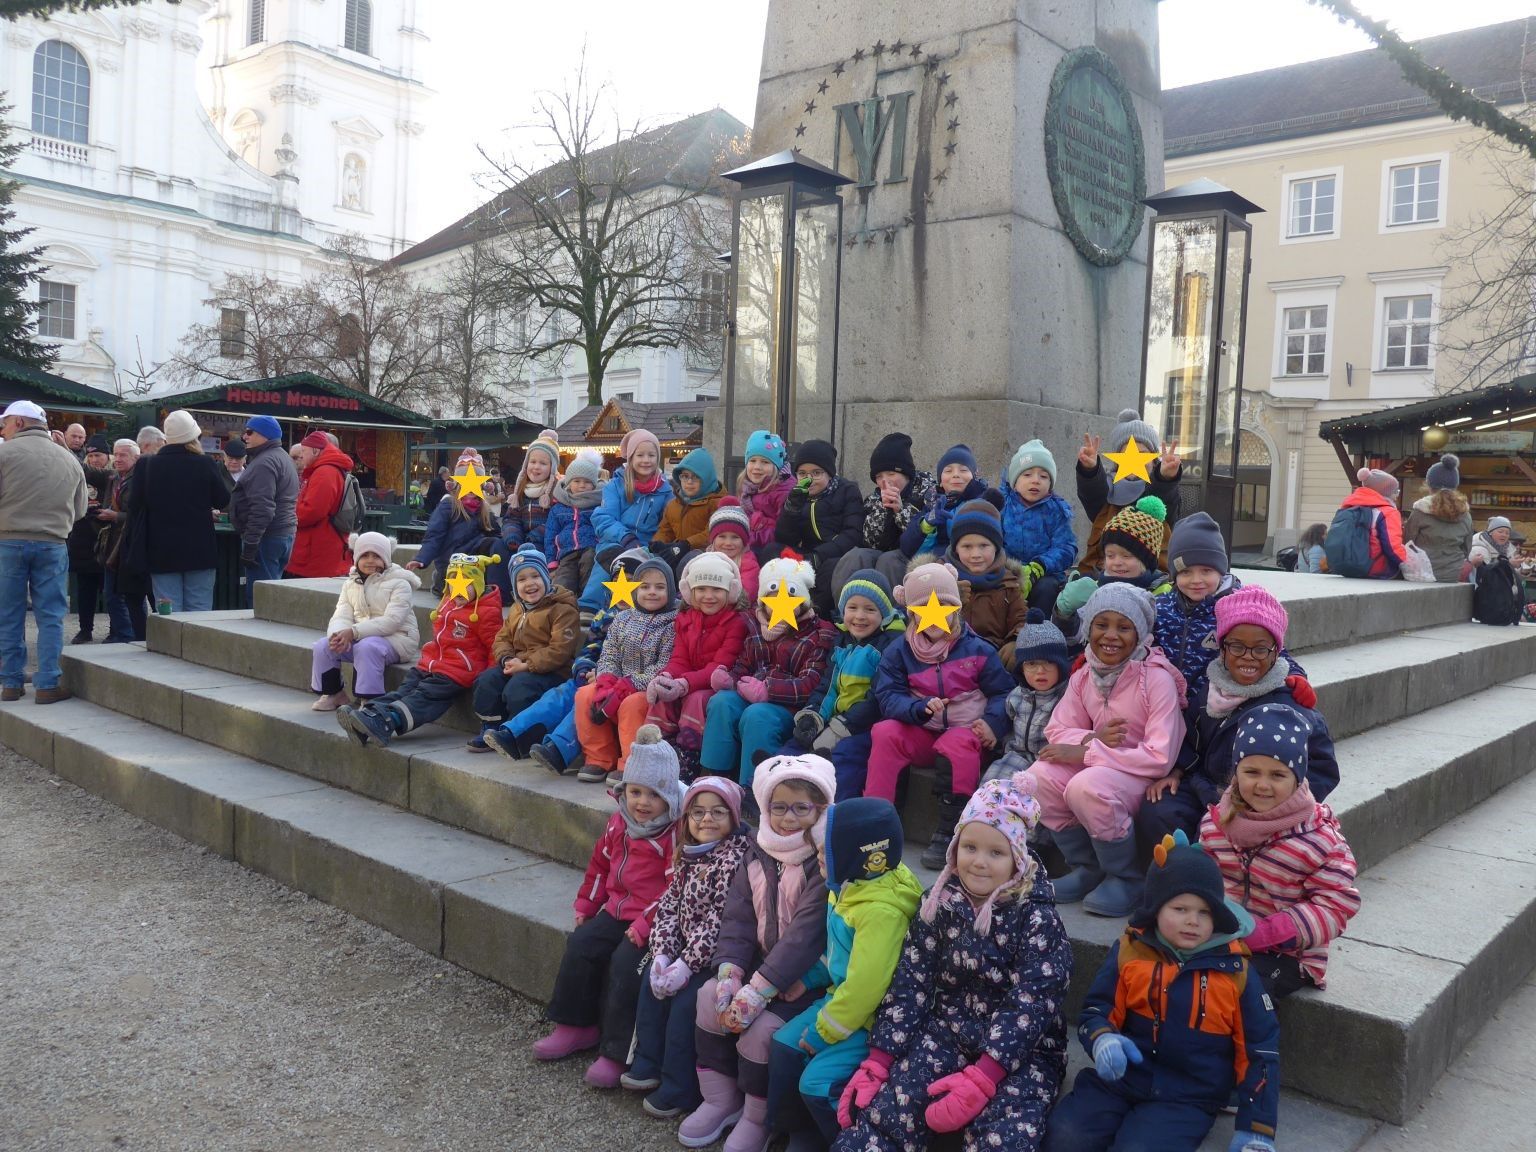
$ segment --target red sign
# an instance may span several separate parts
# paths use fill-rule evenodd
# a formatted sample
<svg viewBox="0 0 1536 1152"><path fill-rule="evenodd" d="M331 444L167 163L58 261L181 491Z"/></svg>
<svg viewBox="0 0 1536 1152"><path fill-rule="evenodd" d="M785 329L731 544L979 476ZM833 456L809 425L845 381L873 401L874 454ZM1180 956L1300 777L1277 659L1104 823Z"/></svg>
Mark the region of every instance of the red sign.
<svg viewBox="0 0 1536 1152"><path fill-rule="evenodd" d="M362 412L362 405L358 399L319 393L302 392L290 389L279 391L266 391L230 385L226 390L226 402L272 408L293 408L322 411L345 412Z"/></svg>

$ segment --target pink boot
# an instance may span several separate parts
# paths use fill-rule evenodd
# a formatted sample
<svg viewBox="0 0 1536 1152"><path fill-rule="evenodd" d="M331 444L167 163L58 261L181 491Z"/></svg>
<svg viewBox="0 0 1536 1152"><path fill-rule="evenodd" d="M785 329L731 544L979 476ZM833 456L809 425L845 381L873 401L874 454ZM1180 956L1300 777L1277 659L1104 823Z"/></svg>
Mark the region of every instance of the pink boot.
<svg viewBox="0 0 1536 1152"><path fill-rule="evenodd" d="M585 1027L557 1024L551 1034L535 1042L533 1048L534 1056L540 1060L550 1061L563 1059L578 1052L595 1047L599 1043L600 1031L598 1026Z"/></svg>
<svg viewBox="0 0 1536 1152"><path fill-rule="evenodd" d="M601 1056L586 1069L583 1078L588 1085L602 1089L613 1089L619 1086L620 1078L626 1069L625 1065L605 1056Z"/></svg>
<svg viewBox="0 0 1536 1152"><path fill-rule="evenodd" d="M744 1098L743 1110L739 1121L724 1144L724 1152L765 1152L769 1139L769 1132L766 1125L767 1102L765 1098L748 1094Z"/></svg>
<svg viewBox="0 0 1536 1152"><path fill-rule="evenodd" d="M715 1143L729 1126L735 1123L742 1116L743 1096L733 1078L699 1066L697 1073L703 1104L682 1121L678 1131L678 1138L683 1147L702 1148Z"/></svg>

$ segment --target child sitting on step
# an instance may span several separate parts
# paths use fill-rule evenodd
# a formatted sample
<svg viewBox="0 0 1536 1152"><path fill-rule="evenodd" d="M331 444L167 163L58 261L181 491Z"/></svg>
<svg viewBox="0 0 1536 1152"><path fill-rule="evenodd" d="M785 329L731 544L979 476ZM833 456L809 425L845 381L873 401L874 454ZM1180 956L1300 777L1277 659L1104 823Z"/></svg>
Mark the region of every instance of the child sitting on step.
<svg viewBox="0 0 1536 1152"><path fill-rule="evenodd" d="M450 560L445 575L454 581L448 593L432 614L433 636L423 649L418 663L406 675L399 689L376 697L359 707L343 706L336 710L337 723L360 745L375 744L386 748L392 739L440 718L488 665L501 619L500 590L486 586L486 566L496 562L493 556L455 554Z"/></svg>
<svg viewBox="0 0 1536 1152"><path fill-rule="evenodd" d="M737 484L737 496L749 519L748 547L760 562L778 555L780 548L776 538L778 520L789 491L795 486L795 478L790 468L787 447L778 434L765 430L757 430L749 436L744 449L745 464Z"/></svg>
<svg viewBox="0 0 1536 1152"><path fill-rule="evenodd" d="M532 1046L539 1060L557 1060L596 1046L600 1052L583 1077L592 1087L616 1088L628 1062L652 917L673 876L675 833L683 796L675 754L653 726L642 726L631 749L627 778L615 797L619 810L611 817L594 849L575 903L575 930L569 935L546 1016L556 1028Z"/></svg>
<svg viewBox="0 0 1536 1152"><path fill-rule="evenodd" d="M620 551L635 547L649 547L671 492L660 470L660 446L656 436L645 429L635 428L625 434L617 449L624 462L604 487L602 500L592 514L597 540L597 565L579 597L579 606L583 611L596 612L608 602L608 591L604 586L606 568Z"/></svg>
<svg viewBox="0 0 1536 1152"><path fill-rule="evenodd" d="M1243 940L1252 953L1250 962L1272 999L1279 999L1302 987L1324 988L1329 942L1341 934L1360 906L1355 859L1329 806L1315 799L1308 782L1311 715L1275 702L1246 713L1236 732L1234 777L1218 803L1205 812L1200 829L1200 845L1220 867L1228 899L1242 903L1256 919L1256 926Z"/></svg>
<svg viewBox="0 0 1536 1152"><path fill-rule="evenodd" d="M963 620L982 638L994 646L1006 670L1013 671L1015 639L1029 612L1029 595L1003 547L1001 514L988 500L974 500L959 506L950 522L951 547L943 559L957 570Z"/></svg>
<svg viewBox="0 0 1536 1152"><path fill-rule="evenodd" d="M798 444L793 461L797 482L786 497L775 532L779 544L803 557L816 574L813 590L816 611L824 620L832 616L834 601L834 577L838 562L861 540L864 509L860 489L854 480L838 474L836 448L827 441L815 439Z"/></svg>
<svg viewBox="0 0 1536 1152"><path fill-rule="evenodd" d="M432 585L435 594L441 595L447 568L453 555L496 554L499 547L499 522L481 495L461 494L457 480L450 480L446 496L430 512L427 528L415 557L406 563L407 570L416 571L438 565ZM465 449L454 467L454 477L464 477L471 465L479 474L485 472L483 459L475 449ZM493 581L500 590L505 577L501 572Z"/></svg>
<svg viewBox="0 0 1536 1152"><path fill-rule="evenodd" d="M1206 669L1212 654L1207 642L1215 629L1215 613L1218 600L1243 585L1230 574L1227 550L1218 524L1203 510L1187 516L1174 525L1169 539L1168 554L1175 587L1156 596L1157 616L1153 640L1185 678L1190 700L1198 700L1204 693Z"/></svg>
<svg viewBox="0 0 1536 1152"><path fill-rule="evenodd" d="M946 451L939 459L936 473L938 490L922 516L911 519L901 537L900 549L909 559L921 555L928 561L945 556L950 544L949 521L958 506L971 500L984 498L989 492L985 479L981 476L975 456L966 444L957 444Z"/></svg>
<svg viewBox="0 0 1536 1152"><path fill-rule="evenodd" d="M1107 524L1101 537L1102 569L1096 576L1080 576L1070 581L1057 597L1054 613L1055 621L1069 641L1079 645L1084 642L1083 627L1087 623L1080 610L1097 589L1111 584L1122 583L1147 591L1154 596L1171 591L1174 585L1157 566L1157 550L1164 538L1166 509L1158 497L1141 498L1133 507L1121 509Z"/></svg>
<svg viewBox="0 0 1536 1152"><path fill-rule="evenodd" d="M596 537L592 514L601 501L604 482L602 475L602 456L594 450L584 448L578 451L563 477L555 482L545 529L546 551L554 583L578 597L590 578L595 558Z"/></svg>
<svg viewBox="0 0 1536 1152"><path fill-rule="evenodd" d="M1077 503L1093 523L1078 568L1086 575L1096 575L1103 567L1102 533L1113 516L1148 495L1157 497L1166 508L1168 525L1179 520L1180 503L1179 482L1182 469L1176 443L1161 448L1159 432L1132 408L1120 411L1118 421L1106 441L1097 435L1085 434L1076 461ZM1126 450L1133 442L1142 452L1163 454L1147 466L1150 483L1137 477L1121 477L1113 461L1106 463L1100 456L1101 442L1114 454ZM1166 534L1152 548L1154 559L1147 565L1153 569L1166 565Z"/></svg>
<svg viewBox="0 0 1536 1152"><path fill-rule="evenodd" d="M709 522L725 491L717 478L714 460L704 448L692 450L672 470L672 497L664 507L659 525L651 542L651 550L677 571L683 559L691 552L709 546Z"/></svg>
<svg viewBox="0 0 1536 1152"><path fill-rule="evenodd" d="M316 711L334 711L348 700L340 674L340 663L353 663L355 668L354 692L360 701L381 695L386 691L384 673L391 663L414 663L420 655L419 629L412 596L421 583L414 573L391 562L395 541L373 531L350 537L349 545L354 557L354 567L340 594L325 635L313 644L312 689L320 695L311 708Z"/></svg>
<svg viewBox="0 0 1536 1152"><path fill-rule="evenodd" d="M1059 629L1037 609L1031 609L1025 624L1018 633L1014 650L1018 683L1007 697L1006 709L1012 728L1001 755L986 772L982 782L1009 778L1028 769L1041 755L1050 741L1046 733L1051 716L1065 694L1071 670L1071 662L1066 642Z"/></svg>
<svg viewBox="0 0 1536 1152"><path fill-rule="evenodd" d="M546 428L526 448L519 471L504 500L501 519L501 536L508 554L530 544L542 553L546 551L546 535L547 519L552 507L560 463L557 434Z"/></svg>
<svg viewBox="0 0 1536 1152"><path fill-rule="evenodd" d="M1003 545L1011 562L1020 567L1020 583L1031 606L1049 612L1076 557L1078 544L1073 528L1073 509L1066 499L1053 491L1058 477L1054 457L1039 439L1032 439L1016 450L1007 468L1008 488L1000 517Z"/></svg>
<svg viewBox="0 0 1536 1152"><path fill-rule="evenodd" d="M736 497L724 496L709 520L707 551L719 553L728 557L736 566L740 577L741 593L737 607L746 608L756 601L760 575L760 562L749 546L751 535L750 517Z"/></svg>

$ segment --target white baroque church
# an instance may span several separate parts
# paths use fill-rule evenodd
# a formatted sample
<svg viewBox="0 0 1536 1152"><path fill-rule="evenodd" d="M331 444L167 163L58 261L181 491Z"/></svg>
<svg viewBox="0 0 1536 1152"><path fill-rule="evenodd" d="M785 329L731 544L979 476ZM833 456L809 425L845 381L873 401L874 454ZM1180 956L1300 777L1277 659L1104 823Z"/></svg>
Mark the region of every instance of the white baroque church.
<svg viewBox="0 0 1536 1152"><path fill-rule="evenodd" d="M191 324L216 321L207 298L230 273L258 274L293 283L315 268L328 237L361 233L381 259L408 249L414 236L411 189L432 94L423 81L429 39L417 22L426 0L186 0L152 3L5 23L0 50L0 81L13 138L27 145L7 176L22 184L15 201L19 220L34 227L49 268L40 290L39 334L61 345L56 372L114 393L167 390L154 369L172 356Z"/></svg>

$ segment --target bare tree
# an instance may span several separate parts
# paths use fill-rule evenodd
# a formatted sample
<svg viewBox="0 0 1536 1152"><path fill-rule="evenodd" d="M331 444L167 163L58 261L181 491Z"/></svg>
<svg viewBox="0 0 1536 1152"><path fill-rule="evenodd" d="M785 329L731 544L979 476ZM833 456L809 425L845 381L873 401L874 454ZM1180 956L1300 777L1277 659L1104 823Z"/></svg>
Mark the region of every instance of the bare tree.
<svg viewBox="0 0 1536 1152"><path fill-rule="evenodd" d="M315 312L299 289L262 275L230 274L205 303L216 315L212 322L192 325L174 356L164 366L167 378L193 386L216 381L236 381L271 378L310 369L314 362L317 336Z"/></svg>
<svg viewBox="0 0 1536 1152"><path fill-rule="evenodd" d="M436 393L446 411L461 418L500 415L515 405L508 395L519 365L519 343L502 319L505 301L495 278L491 241L482 239L457 250L437 285L427 293L431 302Z"/></svg>

